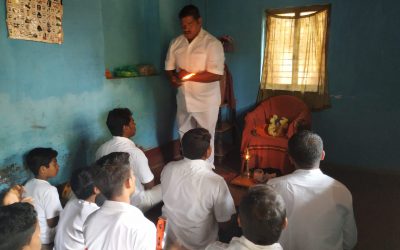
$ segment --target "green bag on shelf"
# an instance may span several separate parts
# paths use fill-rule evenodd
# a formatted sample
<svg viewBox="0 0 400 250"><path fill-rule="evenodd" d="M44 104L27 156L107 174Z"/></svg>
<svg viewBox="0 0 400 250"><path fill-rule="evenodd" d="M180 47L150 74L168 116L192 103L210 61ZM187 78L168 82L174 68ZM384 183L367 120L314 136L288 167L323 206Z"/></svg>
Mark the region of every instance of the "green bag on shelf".
<svg viewBox="0 0 400 250"><path fill-rule="evenodd" d="M139 76L139 74L135 66L128 65L128 66L119 67L114 69L114 76L117 77L135 77Z"/></svg>

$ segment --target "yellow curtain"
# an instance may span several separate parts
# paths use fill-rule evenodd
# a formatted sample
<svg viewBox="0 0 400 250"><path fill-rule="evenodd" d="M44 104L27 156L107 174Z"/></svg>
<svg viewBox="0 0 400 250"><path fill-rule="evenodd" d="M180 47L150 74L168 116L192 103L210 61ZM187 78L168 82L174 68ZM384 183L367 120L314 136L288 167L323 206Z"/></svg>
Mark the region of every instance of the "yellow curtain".
<svg viewBox="0 0 400 250"><path fill-rule="evenodd" d="M301 98L308 104L311 109L321 109L329 107L329 101L326 66L326 55L328 28L329 9L327 8L317 11L300 11L291 13L293 16L273 14L268 13L266 23L266 40L264 54L264 59L258 101L261 101L271 96L283 94L288 94L297 96Z"/></svg>

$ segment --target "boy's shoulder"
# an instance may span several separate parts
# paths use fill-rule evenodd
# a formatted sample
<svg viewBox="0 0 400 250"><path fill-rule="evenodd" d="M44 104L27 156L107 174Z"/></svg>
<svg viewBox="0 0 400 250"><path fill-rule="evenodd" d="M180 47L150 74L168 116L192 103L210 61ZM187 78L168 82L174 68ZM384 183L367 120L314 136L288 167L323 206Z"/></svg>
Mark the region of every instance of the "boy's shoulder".
<svg viewBox="0 0 400 250"><path fill-rule="evenodd" d="M213 171L206 171L208 172L204 172L205 179L206 178L208 179L212 182L210 183L215 183L216 185L220 185L224 183L225 183L225 179L224 178Z"/></svg>
<svg viewBox="0 0 400 250"><path fill-rule="evenodd" d="M183 160L179 160L175 161L171 161L166 164L163 168L162 170L162 174L164 174L174 171L179 171L180 168L184 167L182 163L183 163Z"/></svg>
<svg viewBox="0 0 400 250"><path fill-rule="evenodd" d="M104 214L108 215L111 213L113 214L112 221L109 222L112 224L117 224L126 228L135 229L146 228L151 227L149 228L155 227L153 223L147 219L141 211L137 208L135 206L129 205L128 206L124 205L122 210L120 206L113 209L109 206L105 207L101 207L89 215L84 223L87 227L90 223L94 228L99 220L104 220ZM107 221L111 217L107 216ZM133 220L136 223L132 223Z"/></svg>
<svg viewBox="0 0 400 250"><path fill-rule="evenodd" d="M55 188L55 187L51 185L48 181L35 178L33 178L26 182L27 183L23 186L26 188L41 188L45 189L50 188Z"/></svg>
<svg viewBox="0 0 400 250"><path fill-rule="evenodd" d="M24 186L25 189L28 194L28 195L32 195L34 193L53 193L58 195L58 192L56 187L52 185L47 181L34 178L33 178L27 182Z"/></svg>
<svg viewBox="0 0 400 250"><path fill-rule="evenodd" d="M287 174L289 175L286 175L278 177L273 178L268 180L267 184L274 185L281 184L287 182L291 180L293 176L291 174Z"/></svg>
<svg viewBox="0 0 400 250"><path fill-rule="evenodd" d="M207 178L218 180L223 180L223 177L215 173L212 169L211 165L207 165L209 164L205 162L200 162L195 160L181 159L182 160L172 161L170 162L165 165L162 171L165 175L166 173L179 172L195 171L197 176L204 176ZM189 170L191 167L191 165L195 165L195 170Z"/></svg>
<svg viewBox="0 0 400 250"><path fill-rule="evenodd" d="M130 206L125 212L120 214L120 218L119 218L121 222L133 228L139 229L142 228L155 227L153 223L145 217L143 213L137 207L130 205ZM135 221L135 223L131 223L131 221Z"/></svg>

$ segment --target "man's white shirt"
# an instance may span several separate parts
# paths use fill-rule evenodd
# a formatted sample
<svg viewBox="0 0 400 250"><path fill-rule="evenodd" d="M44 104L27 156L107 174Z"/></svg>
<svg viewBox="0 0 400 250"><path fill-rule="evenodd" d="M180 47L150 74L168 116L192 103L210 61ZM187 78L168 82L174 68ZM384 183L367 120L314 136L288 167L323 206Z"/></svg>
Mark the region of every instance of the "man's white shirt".
<svg viewBox="0 0 400 250"><path fill-rule="evenodd" d="M172 241L177 240L178 243L190 249L203 249L209 244L217 239L218 235L218 222L225 222L230 220L232 215L236 212L233 200L226 183L224 179L212 171L212 164L202 160L190 160L186 158L182 160L168 163L164 168L161 175L161 185L164 204L162 211L163 215L167 218L167 233Z"/></svg>
<svg viewBox="0 0 400 250"><path fill-rule="evenodd" d="M101 249L118 250L122 249L126 250L133 249L145 249L154 250L156 247L156 229L154 224L146 218L138 208L126 203L107 200L97 211L88 216L83 228L85 244L88 250L96 250Z"/></svg>
<svg viewBox="0 0 400 250"><path fill-rule="evenodd" d="M183 69L191 73L197 73L205 71L219 75L224 75L224 61L225 59L222 45L220 41L206 31L201 29L198 35L189 43L183 34L171 41L165 62L165 70L170 70ZM186 81L178 88L177 101L178 110L183 110L189 112L201 112L206 111L215 106L219 107L221 100L219 81L207 83L202 83L191 81Z"/></svg>
<svg viewBox="0 0 400 250"><path fill-rule="evenodd" d="M24 187L26 192L26 196L32 197L35 209L38 215L38 219L40 230L40 237L42 244L48 244L53 242L55 233L55 228L50 228L47 224L47 219L51 219L58 216L62 210L62 208L59 197L56 187L52 186L48 181L33 178L26 183Z"/></svg>
<svg viewBox="0 0 400 250"><path fill-rule="evenodd" d="M73 197L69 200L64 209L61 213L59 221L55 238L55 244L54 246L55 250L71 250L84 249L83 226L85 221L88 216L99 208L96 204Z"/></svg>
<svg viewBox="0 0 400 250"><path fill-rule="evenodd" d="M232 250L283 250L283 249L279 243L275 243L271 245L257 245L250 241L246 238L246 237L242 236L240 238L236 237L233 237L229 244L224 243L220 242L215 242L209 245L206 249L207 250L225 250L223 249Z"/></svg>
<svg viewBox="0 0 400 250"><path fill-rule="evenodd" d="M307 170L299 169L291 174L269 180L268 184L272 185L285 201L288 221L288 227L281 232L280 243L285 250L331 250L352 249L355 245L357 241L357 231L353 211L351 192L341 183L322 173L320 169Z"/></svg>
<svg viewBox="0 0 400 250"><path fill-rule="evenodd" d="M113 138L100 146L96 153L96 160L104 156L114 152L126 152L130 154L129 161L131 166L133 170L136 179L135 183L136 187L135 192L131 198L131 204L136 206L140 205L143 198L141 197L144 190L144 187L142 183L149 183L154 179L154 175L152 173L148 164L148 160L143 151L136 147L134 142L128 138L117 136L113 136Z"/></svg>

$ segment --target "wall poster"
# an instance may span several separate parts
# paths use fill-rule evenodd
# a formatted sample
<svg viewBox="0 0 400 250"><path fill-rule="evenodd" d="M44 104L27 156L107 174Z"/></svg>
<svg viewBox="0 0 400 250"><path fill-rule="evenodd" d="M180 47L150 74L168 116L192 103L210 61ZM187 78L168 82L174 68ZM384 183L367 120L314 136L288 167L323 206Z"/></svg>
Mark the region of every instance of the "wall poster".
<svg viewBox="0 0 400 250"><path fill-rule="evenodd" d="M6 19L9 37L13 39L17 39L30 40L49 43L56 43L60 44L63 43L63 38L62 21L63 11L62 0L6 0L6 5L7 15Z"/></svg>

